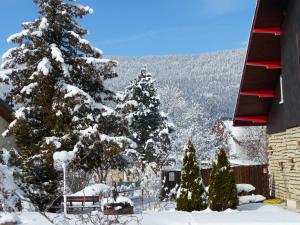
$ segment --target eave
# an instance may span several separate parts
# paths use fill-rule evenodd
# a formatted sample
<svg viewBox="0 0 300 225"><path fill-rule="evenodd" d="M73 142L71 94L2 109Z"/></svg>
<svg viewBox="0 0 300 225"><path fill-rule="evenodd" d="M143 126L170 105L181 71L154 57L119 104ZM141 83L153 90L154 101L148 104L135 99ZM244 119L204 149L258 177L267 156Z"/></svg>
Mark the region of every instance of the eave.
<svg viewBox="0 0 300 225"><path fill-rule="evenodd" d="M289 1L287 0L258 0L251 30L247 52L238 96L233 121L234 126L262 126L267 125L270 108L275 95L275 89L281 74L282 65L281 62L281 35L284 35L281 28L281 25L284 18L284 11Z"/></svg>

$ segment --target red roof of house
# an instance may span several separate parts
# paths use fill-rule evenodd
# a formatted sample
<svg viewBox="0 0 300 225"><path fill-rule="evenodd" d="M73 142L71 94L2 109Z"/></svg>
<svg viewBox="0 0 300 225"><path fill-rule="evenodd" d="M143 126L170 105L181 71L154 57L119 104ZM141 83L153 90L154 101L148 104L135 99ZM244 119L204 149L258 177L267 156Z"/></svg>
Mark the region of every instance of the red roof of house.
<svg viewBox="0 0 300 225"><path fill-rule="evenodd" d="M268 116L272 101L275 95L275 90L279 77L281 74L281 54L280 37L282 34L281 26L284 16L284 11L289 1L287 0L258 0L255 14L251 30L247 53L242 76L239 93L236 106L234 118L234 126L257 126L266 125L268 121Z"/></svg>

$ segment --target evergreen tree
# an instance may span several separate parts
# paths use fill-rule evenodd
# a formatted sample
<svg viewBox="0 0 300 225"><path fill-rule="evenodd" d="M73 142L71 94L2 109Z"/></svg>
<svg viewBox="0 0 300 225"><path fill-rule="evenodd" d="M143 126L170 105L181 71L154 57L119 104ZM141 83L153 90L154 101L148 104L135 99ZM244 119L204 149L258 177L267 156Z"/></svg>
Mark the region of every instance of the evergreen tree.
<svg viewBox="0 0 300 225"><path fill-rule="evenodd" d="M126 89L125 93L122 98L121 103L118 107L120 111L124 114L128 121L128 135L137 145L137 151L140 161L148 163L150 162L154 162L161 164L168 160L168 156L171 150L171 134L173 131L173 125L169 123L166 115L160 111L160 100L155 87L154 86L154 81L150 73L148 73L146 68L144 67L137 79L133 80L130 85Z"/></svg>
<svg viewBox="0 0 300 225"><path fill-rule="evenodd" d="M177 210L187 211L202 210L206 209L207 206L206 201L206 196L205 191L202 184L202 180L199 167L197 162L196 151L191 141L190 140L185 148L183 163L183 167L181 173L181 182L176 201L177 205Z"/></svg>
<svg viewBox="0 0 300 225"><path fill-rule="evenodd" d="M87 30L78 24L77 19L91 13L93 9L81 5L72 0L32 0L38 5L40 17L32 22L22 23L23 31L9 37L8 41L18 45L4 54L4 62L1 66L1 81L11 85L12 87L5 100L15 109L15 120L10 124L6 134L15 135L19 149L13 153L12 161L20 168L18 174L20 185L30 199L42 210L59 194L58 174L53 165L53 152L62 150L75 151L77 158L73 166L90 170L94 169L96 160L104 155L110 157L117 155L125 148L124 142L129 143L128 139L123 136L124 129L118 126L120 122L115 111L107 106L107 103L115 94L104 86L103 81L117 76L113 69L118 63L111 60L103 59L101 50L93 47L82 37L87 34Z"/></svg>
<svg viewBox="0 0 300 225"><path fill-rule="evenodd" d="M232 173L229 162L227 158L226 153L224 149L220 149L218 155L217 164L213 163L213 165L210 176L210 182L208 196L208 201L210 209L217 211L223 211L229 208L234 209L237 207L238 203L237 191L236 187L234 174Z"/></svg>

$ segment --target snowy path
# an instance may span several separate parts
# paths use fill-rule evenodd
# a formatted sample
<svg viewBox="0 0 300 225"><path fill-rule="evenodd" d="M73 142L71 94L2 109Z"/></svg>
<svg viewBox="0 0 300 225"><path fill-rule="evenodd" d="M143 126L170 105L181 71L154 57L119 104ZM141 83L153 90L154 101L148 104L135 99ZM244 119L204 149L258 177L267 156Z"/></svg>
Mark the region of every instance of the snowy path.
<svg viewBox="0 0 300 225"><path fill-rule="evenodd" d="M276 206L260 204L250 204L248 205L240 206L238 211L229 210L221 213L208 211L196 212L189 213L185 212L175 212L174 209L170 211L160 212L152 211L144 212L141 217L141 225L221 225L230 225L234 224L239 225L267 225L271 224L286 225L296 225L300 224L300 213L295 213ZM52 225L38 213L23 213L20 216L23 225ZM70 215L71 220L66 223L57 223L55 224L76 225L81 224L76 221L76 216ZM57 217L56 221L62 221L62 215L52 214L48 214L52 218ZM136 225L136 222L133 222L128 225Z"/></svg>

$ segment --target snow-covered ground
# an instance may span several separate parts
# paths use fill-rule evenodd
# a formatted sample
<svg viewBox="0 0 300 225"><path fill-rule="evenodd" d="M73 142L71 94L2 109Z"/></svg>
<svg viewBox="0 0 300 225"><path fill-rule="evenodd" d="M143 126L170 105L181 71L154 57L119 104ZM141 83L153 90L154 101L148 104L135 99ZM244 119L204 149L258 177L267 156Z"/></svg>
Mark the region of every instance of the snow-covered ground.
<svg viewBox="0 0 300 225"><path fill-rule="evenodd" d="M251 204L243 206L240 206L238 210L228 210L224 212L212 212L207 210L200 212L194 212L190 213L184 212L146 212L143 216L142 224L145 225L221 225L219 224L226 225L238 224L245 225L259 225L278 224L282 225L293 224L300 224L300 214L288 211L279 207L270 205L258 204Z"/></svg>
<svg viewBox="0 0 300 225"><path fill-rule="evenodd" d="M244 225L266 225L270 224L291 225L295 225L300 223L300 213L292 212L277 206L271 205L266 205L262 203L258 203L254 204L250 204L241 206L236 210L228 210L224 212L213 212L209 210L198 212L194 212L190 213L186 212L180 212L176 211L172 208L166 211L159 212L157 211L147 211L142 214L135 214L136 218L138 218L141 225L218 225L220 224L225 225L239 224ZM51 223L41 215L37 213L24 212L18 215L23 225L50 225ZM67 222L62 222L64 216L56 214L47 214L52 220L53 218L56 224L60 224L71 225L80 224L80 220L78 215L71 215ZM123 216L120 220L132 220L127 225L134 225L138 222L132 217ZM2 212L1 216L3 216Z"/></svg>

